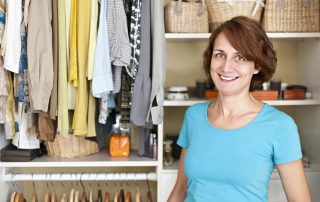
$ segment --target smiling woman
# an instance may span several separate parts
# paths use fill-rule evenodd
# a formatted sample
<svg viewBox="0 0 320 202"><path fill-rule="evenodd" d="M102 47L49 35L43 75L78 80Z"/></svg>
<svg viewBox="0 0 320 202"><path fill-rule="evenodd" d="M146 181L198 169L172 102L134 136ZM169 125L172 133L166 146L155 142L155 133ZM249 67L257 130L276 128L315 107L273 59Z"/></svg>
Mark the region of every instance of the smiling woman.
<svg viewBox="0 0 320 202"><path fill-rule="evenodd" d="M168 201L173 202L181 201L194 202L220 201L227 202L266 202L268 194L268 185L274 166L278 168L288 201L310 202L310 196L301 160L302 155L298 131L294 120L288 115L269 105L256 100L250 92L260 87L262 83L270 79L275 71L277 60L276 54L271 43L263 30L257 22L251 19L239 16L227 21L215 30L210 38L208 47L204 54L204 68L206 73L210 75L219 93L218 97L214 100L194 105L187 109L177 144L183 148L181 153L177 181Z"/></svg>

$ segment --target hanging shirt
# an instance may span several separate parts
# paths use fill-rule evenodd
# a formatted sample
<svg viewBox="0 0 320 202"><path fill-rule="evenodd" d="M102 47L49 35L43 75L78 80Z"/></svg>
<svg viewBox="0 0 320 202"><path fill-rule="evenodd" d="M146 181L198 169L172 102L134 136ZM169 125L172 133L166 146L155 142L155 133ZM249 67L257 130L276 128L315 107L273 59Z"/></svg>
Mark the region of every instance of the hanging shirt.
<svg viewBox="0 0 320 202"><path fill-rule="evenodd" d="M136 125L141 126L145 125L148 113L150 103L151 87L151 80L150 76L151 62L151 58L152 52L149 50L152 50L151 43L151 0L145 0L141 7L141 36L140 57L139 68L134 83L132 97L132 105L130 115L132 123Z"/></svg>
<svg viewBox="0 0 320 202"><path fill-rule="evenodd" d="M52 0L52 25L53 39L52 37L53 43L53 71L54 75L53 80L53 86L51 95L50 99L49 108L48 114L49 112L49 116L52 120L56 120L57 112L57 107L58 101L57 97L58 91L58 61L59 56L58 51L59 47L58 34L58 25L59 27L58 20L58 0Z"/></svg>
<svg viewBox="0 0 320 202"><path fill-rule="evenodd" d="M29 99L28 97L24 98L29 94L25 91L28 90L28 81L27 77L28 71L27 50L27 34L25 24L24 22L25 20L24 17L21 23L21 56L19 66L18 85L18 101L21 102L25 102L26 100L27 108L29 108ZM22 6L22 10L28 10L23 8L25 8L23 4Z"/></svg>
<svg viewBox="0 0 320 202"><path fill-rule="evenodd" d="M77 41L78 63L77 69L78 73L78 78L77 95L75 108L74 112L72 128L74 129L74 135L87 136L88 132L88 109L94 110L94 107L89 107L89 93L88 89L89 85L86 77L88 61L88 57L89 39L91 9L90 5L91 5L90 1L78 0L77 5L78 3L78 10L79 16L78 14Z"/></svg>
<svg viewBox="0 0 320 202"><path fill-rule="evenodd" d="M31 0L29 8L29 13L28 34L27 45L29 50L33 50L27 52L28 58L28 71L29 77L30 99L30 106L32 111L39 110L47 113L49 104L51 92L53 87L53 63L52 40L52 28L51 24L52 18L52 0Z"/></svg>
<svg viewBox="0 0 320 202"><path fill-rule="evenodd" d="M79 86L78 85L78 53L77 49L78 25L78 0L71 0L70 28L69 43L69 50L70 48L69 57L69 70L68 79L71 84L75 87ZM66 21L65 19L64 22Z"/></svg>
<svg viewBox="0 0 320 202"><path fill-rule="evenodd" d="M108 0L108 8L107 17L108 29L109 43L111 59L112 64L118 66L126 66L130 65L131 53L131 49L128 35L128 31L125 11L124 10L124 6L122 1L116 0Z"/></svg>
<svg viewBox="0 0 320 202"><path fill-rule="evenodd" d="M58 31L59 36L58 37L59 41L58 46L59 47L58 54L58 63L59 61L58 70L58 101L59 99L58 106L58 130L60 133L60 135L65 136L69 134L69 126L68 105L68 100L69 96L67 88L68 84L67 73L67 54L66 43L67 45L66 38L66 32L65 27L67 26L63 23L66 22L66 18L65 14L66 12L65 3L62 1L58 1L58 27L59 33Z"/></svg>
<svg viewBox="0 0 320 202"><path fill-rule="evenodd" d="M149 106L148 116L146 121L152 120L153 124L159 124L162 122L164 113L163 110L164 94L164 90L163 88L165 80L166 66L166 52L165 41L164 32L165 34L164 27L164 19L162 3L161 1L151 1L151 16L152 16L151 20L152 24L151 28L152 30L153 48L152 55L152 87Z"/></svg>
<svg viewBox="0 0 320 202"><path fill-rule="evenodd" d="M91 3L91 12L90 31L89 43L88 56L88 61L87 74L87 78L88 80L92 80L94 67L94 61L96 45L97 40L98 24L98 16L99 12L98 5L98 0L92 0Z"/></svg>
<svg viewBox="0 0 320 202"><path fill-rule="evenodd" d="M21 23L22 19L22 1L20 0L11 0L6 2L6 24L2 43L2 47L3 51L2 55L4 56L4 68L10 71L18 74L19 70L19 64L21 51L20 28Z"/></svg>
<svg viewBox="0 0 320 202"><path fill-rule="evenodd" d="M101 0L100 12L99 21L99 27L97 41L97 45L95 53L94 68L92 84L92 93L94 97L100 98L107 94L111 92L114 88L112 80L112 74L110 56L108 37L107 16L106 17L107 11L107 4L106 0Z"/></svg>

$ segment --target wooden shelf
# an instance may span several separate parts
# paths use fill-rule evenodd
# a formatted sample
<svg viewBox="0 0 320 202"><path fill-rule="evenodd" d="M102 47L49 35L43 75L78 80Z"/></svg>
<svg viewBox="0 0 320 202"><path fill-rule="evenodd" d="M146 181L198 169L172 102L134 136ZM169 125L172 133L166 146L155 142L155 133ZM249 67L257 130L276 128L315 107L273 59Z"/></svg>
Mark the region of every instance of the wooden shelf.
<svg viewBox="0 0 320 202"><path fill-rule="evenodd" d="M268 37L272 39L295 39L314 38L320 38L320 32L298 33L282 33L279 32L275 33L267 33ZM166 33L165 36L166 39L207 39L210 37L211 33Z"/></svg>
<svg viewBox="0 0 320 202"><path fill-rule="evenodd" d="M35 159L29 162L0 162L0 167L14 168L17 167L154 167L158 166L158 161L150 158L144 157L139 157L135 151L131 151L130 157L126 158L116 158L110 157L107 151L102 151L97 154L92 155L84 157L76 158L64 159L52 158L45 155Z"/></svg>
<svg viewBox="0 0 320 202"><path fill-rule="evenodd" d="M263 102L273 106L295 106L314 105L320 105L320 100L312 99L307 99L303 100L269 100L263 101ZM202 103L208 101L208 100L193 98L192 98L188 100L165 100L164 102L164 106L170 107L183 106L189 106L193 105L197 103Z"/></svg>

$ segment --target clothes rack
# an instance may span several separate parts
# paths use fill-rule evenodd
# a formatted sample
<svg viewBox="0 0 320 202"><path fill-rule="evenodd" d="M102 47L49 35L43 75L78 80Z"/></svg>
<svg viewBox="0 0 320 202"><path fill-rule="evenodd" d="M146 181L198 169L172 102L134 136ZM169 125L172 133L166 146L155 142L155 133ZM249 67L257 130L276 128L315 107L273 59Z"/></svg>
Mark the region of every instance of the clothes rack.
<svg viewBox="0 0 320 202"><path fill-rule="evenodd" d="M130 181L145 180L156 181L157 179L157 174L153 172L149 172L151 173L22 173L5 173L3 176L3 181L9 182L18 181L81 181L123 181Z"/></svg>

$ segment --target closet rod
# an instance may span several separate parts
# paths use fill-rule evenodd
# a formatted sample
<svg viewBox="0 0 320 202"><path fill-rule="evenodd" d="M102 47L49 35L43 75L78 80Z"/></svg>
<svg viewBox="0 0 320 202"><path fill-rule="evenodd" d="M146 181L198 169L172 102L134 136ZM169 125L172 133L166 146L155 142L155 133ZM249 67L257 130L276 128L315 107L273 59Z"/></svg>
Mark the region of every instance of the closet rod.
<svg viewBox="0 0 320 202"><path fill-rule="evenodd" d="M81 181L118 181L125 180L123 181L140 180L145 180L156 181L157 179L157 175L154 171L149 173L34 173L36 174L28 173L23 173L25 174L17 173L8 173L4 174L3 179L3 181L9 182L16 181Z"/></svg>

